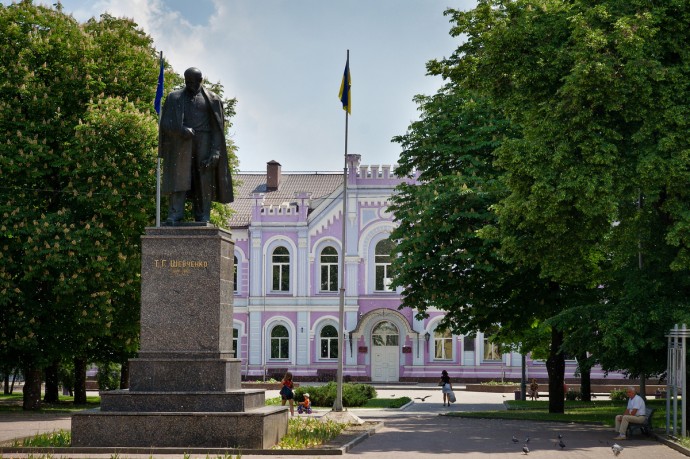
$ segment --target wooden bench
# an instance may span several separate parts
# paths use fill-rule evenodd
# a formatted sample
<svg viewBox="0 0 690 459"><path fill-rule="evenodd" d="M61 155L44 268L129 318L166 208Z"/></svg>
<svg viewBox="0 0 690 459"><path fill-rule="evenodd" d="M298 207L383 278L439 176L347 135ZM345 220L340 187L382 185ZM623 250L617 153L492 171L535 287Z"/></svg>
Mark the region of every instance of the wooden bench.
<svg viewBox="0 0 690 459"><path fill-rule="evenodd" d="M322 382L327 382L334 381L337 377L337 369L331 369L319 368L316 373L317 381Z"/></svg>
<svg viewBox="0 0 690 459"><path fill-rule="evenodd" d="M647 409L644 422L639 424L633 423L629 423L626 433L626 437L630 437L639 431L639 433L650 437L652 430L652 424L651 422L652 416L655 410L653 409Z"/></svg>
<svg viewBox="0 0 690 459"><path fill-rule="evenodd" d="M270 379L274 379L281 382L285 375L288 370L288 368L267 368L266 371L266 377Z"/></svg>

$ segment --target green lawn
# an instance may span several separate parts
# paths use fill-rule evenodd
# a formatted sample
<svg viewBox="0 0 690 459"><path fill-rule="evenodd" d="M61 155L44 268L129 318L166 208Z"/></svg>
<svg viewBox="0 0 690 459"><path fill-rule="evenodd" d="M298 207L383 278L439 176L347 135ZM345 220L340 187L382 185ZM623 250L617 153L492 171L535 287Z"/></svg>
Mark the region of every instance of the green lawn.
<svg viewBox="0 0 690 459"><path fill-rule="evenodd" d="M521 420L568 422L598 424L609 426L614 426L615 416L625 410L626 402L600 401L587 402L575 401L566 401L564 414L548 413L548 401L507 401L508 411L458 412L452 412L447 415L472 418L512 419ZM665 400L648 400L646 406L656 410L652 419L653 428L665 428L666 406Z"/></svg>

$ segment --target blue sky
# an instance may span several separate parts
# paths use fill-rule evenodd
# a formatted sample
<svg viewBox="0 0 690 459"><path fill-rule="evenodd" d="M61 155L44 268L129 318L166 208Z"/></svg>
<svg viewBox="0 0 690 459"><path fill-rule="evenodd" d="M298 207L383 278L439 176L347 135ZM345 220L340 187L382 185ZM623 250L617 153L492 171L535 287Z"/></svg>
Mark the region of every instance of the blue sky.
<svg viewBox="0 0 690 459"><path fill-rule="evenodd" d="M342 171L345 133L345 114L337 98L348 48L352 78L352 114L349 119L348 152L362 155L362 164L396 164L400 151L399 145L391 142L393 136L405 133L410 123L418 118L417 106L411 99L417 94L433 94L443 84L440 79L426 76L425 63L431 59L449 56L461 41L449 36L450 24L442 12L448 7L465 10L475 6L474 0L155 0L62 0L63 9L81 22L106 11L113 15L131 17L154 39L154 43L179 74L191 65L200 68L205 76L224 85L227 96L236 97L239 103L231 134L238 147L241 171L264 170L267 161L277 160L285 171ZM53 4L54 0L39 3Z"/></svg>

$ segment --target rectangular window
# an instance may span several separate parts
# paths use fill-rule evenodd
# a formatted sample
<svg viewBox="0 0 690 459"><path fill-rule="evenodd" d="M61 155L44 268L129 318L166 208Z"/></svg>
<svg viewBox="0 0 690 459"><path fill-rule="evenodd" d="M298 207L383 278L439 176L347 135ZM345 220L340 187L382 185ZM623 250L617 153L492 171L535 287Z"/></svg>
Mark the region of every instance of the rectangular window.
<svg viewBox="0 0 690 459"><path fill-rule="evenodd" d="M323 359L336 359L338 356L338 338L321 338L321 350L320 357Z"/></svg>
<svg viewBox="0 0 690 459"><path fill-rule="evenodd" d="M337 264L323 264L321 267L321 291L337 291L338 287L338 268Z"/></svg>
<svg viewBox="0 0 690 459"><path fill-rule="evenodd" d="M484 338L484 351L483 360L488 361L498 361L502 360L498 344L493 343L489 342L489 338Z"/></svg>
<svg viewBox="0 0 690 459"><path fill-rule="evenodd" d="M237 328L233 328L233 353L232 351L233 358L237 358L238 354L238 350L239 340L238 341L239 332Z"/></svg>
<svg viewBox="0 0 690 459"><path fill-rule="evenodd" d="M285 359L289 358L289 338L271 338L271 359Z"/></svg>
<svg viewBox="0 0 690 459"><path fill-rule="evenodd" d="M375 290L380 291L391 291L391 280L388 275L388 272L390 264L377 264L376 269Z"/></svg>
<svg viewBox="0 0 690 459"><path fill-rule="evenodd" d="M438 360L449 360L453 358L452 338L444 337L440 338L435 338L434 342L435 346L435 353L434 357Z"/></svg>
<svg viewBox="0 0 690 459"><path fill-rule="evenodd" d="M463 347L464 351L475 351L475 337L465 336L463 338Z"/></svg>
<svg viewBox="0 0 690 459"><path fill-rule="evenodd" d="M272 291L289 291L289 272L290 268L289 264L279 264L277 263L273 265L273 274Z"/></svg>
<svg viewBox="0 0 690 459"><path fill-rule="evenodd" d="M398 344L398 335L386 335L386 345L389 346L397 346Z"/></svg>

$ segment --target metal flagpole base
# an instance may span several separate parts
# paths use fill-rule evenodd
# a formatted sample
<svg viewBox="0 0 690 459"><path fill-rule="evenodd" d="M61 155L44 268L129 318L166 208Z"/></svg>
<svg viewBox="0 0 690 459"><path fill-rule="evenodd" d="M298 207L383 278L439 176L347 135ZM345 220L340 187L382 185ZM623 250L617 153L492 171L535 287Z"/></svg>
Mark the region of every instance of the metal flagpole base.
<svg viewBox="0 0 690 459"><path fill-rule="evenodd" d="M343 424L355 424L360 425L365 424L363 420L357 416L347 411L331 411L322 416L322 419L331 420Z"/></svg>

